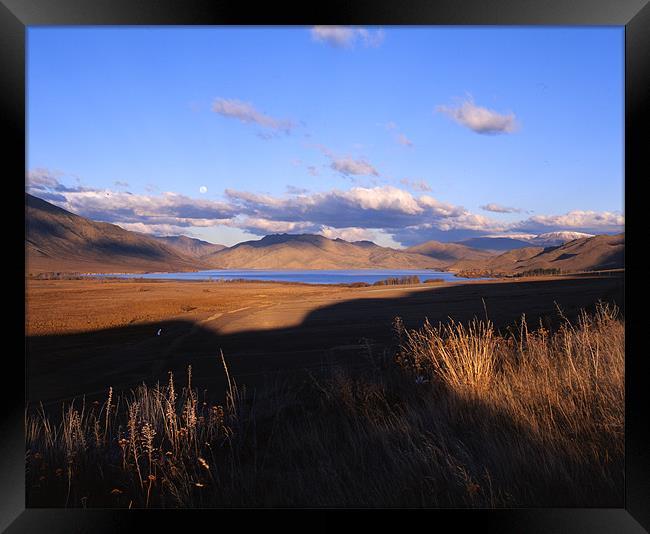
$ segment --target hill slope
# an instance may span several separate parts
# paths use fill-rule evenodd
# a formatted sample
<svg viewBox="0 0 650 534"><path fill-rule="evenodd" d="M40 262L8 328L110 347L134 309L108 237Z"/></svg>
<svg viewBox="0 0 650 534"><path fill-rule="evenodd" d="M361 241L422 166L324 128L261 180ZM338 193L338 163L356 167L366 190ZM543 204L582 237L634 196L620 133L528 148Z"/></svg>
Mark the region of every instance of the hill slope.
<svg viewBox="0 0 650 534"><path fill-rule="evenodd" d="M26 269L29 273L48 272L127 272L191 270L203 267L201 263L185 256L169 246L150 237L123 229L113 224L98 222L73 214L50 203L26 193Z"/></svg>
<svg viewBox="0 0 650 534"><path fill-rule="evenodd" d="M530 240L532 245L545 247L562 245L570 241L585 238L594 237L594 235L581 232L567 231L558 231L556 232L551 232L540 234Z"/></svg>
<svg viewBox="0 0 650 534"><path fill-rule="evenodd" d="M559 231L555 232L550 232L537 235L519 235L495 237L487 236L472 238L457 243L477 249L495 251L505 251L523 248L534 247L550 247L562 245L573 240L590 237L594 237L594 235L580 232L568 231Z"/></svg>
<svg viewBox="0 0 650 534"><path fill-rule="evenodd" d="M338 239L333 240L318 235L304 234L300 235L276 234L267 236L257 241L247 241L205 257L204 260L215 268L250 269L363 269L380 268L403 269L443 268L447 263L419 254L382 247L367 241L353 243Z"/></svg>
<svg viewBox="0 0 650 534"><path fill-rule="evenodd" d="M419 245L413 246L406 249L407 252L421 254L446 262L455 262L461 260L475 260L486 259L494 257L495 253L491 251L475 249L465 245L456 243L444 243L436 241L429 241Z"/></svg>
<svg viewBox="0 0 650 534"><path fill-rule="evenodd" d="M478 237L467 239L457 243L470 248L482 250L499 252L523 248L530 247L531 243L525 240L506 237Z"/></svg>
<svg viewBox="0 0 650 534"><path fill-rule="evenodd" d="M178 252L186 256L199 259L228 247L220 244L216 244L182 235L176 236L150 236L154 239L169 246Z"/></svg>
<svg viewBox="0 0 650 534"><path fill-rule="evenodd" d="M543 248L539 247L530 247L509 251L486 261L460 261L450 267L453 271L470 270L483 270L498 273L515 273L538 269L558 269L564 272L587 271L623 268L624 264L625 241L624 234L616 235L601 235L573 240L559 246Z"/></svg>

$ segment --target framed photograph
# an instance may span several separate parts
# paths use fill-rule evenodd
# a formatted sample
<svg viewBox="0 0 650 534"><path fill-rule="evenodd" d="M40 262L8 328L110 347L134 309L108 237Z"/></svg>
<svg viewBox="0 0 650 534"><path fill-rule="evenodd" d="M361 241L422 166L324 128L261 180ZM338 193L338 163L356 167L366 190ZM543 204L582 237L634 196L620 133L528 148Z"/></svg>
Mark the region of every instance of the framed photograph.
<svg viewBox="0 0 650 534"><path fill-rule="evenodd" d="M24 305L24 390L5 388L0 531L109 532L171 526L166 510L281 509L426 509L464 528L504 532L648 532L648 434L639 333L642 317L630 309L630 256L626 251L647 166L642 128L647 122L650 10L646 1L547 3L497 1L332 3L287 9L201 2L86 3L3 0L1 42L4 118L12 187L24 175L24 286L15 295Z"/></svg>

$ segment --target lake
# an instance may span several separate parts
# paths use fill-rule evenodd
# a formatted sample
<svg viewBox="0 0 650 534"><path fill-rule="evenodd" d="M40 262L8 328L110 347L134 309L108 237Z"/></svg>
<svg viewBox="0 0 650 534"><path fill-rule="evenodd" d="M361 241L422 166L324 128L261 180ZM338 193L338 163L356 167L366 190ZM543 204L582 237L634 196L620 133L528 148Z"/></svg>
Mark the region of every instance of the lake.
<svg viewBox="0 0 650 534"><path fill-rule="evenodd" d="M137 274L96 274L91 276L98 277L155 279L180 280L193 280L198 281L242 279L246 280L267 281L296 282L311 284L348 284L358 282L372 283L393 277L418 276L422 282L431 279L441 279L447 282L461 281L465 279L455 277L453 273L428 270L361 269L359 270L210 270L194 272L153 273Z"/></svg>

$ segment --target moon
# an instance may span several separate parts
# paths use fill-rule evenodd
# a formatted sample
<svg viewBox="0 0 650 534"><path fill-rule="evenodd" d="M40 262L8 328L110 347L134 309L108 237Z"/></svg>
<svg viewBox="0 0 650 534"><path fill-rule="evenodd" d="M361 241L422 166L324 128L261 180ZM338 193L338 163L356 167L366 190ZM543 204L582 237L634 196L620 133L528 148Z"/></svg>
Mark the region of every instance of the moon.
<svg viewBox="0 0 650 534"><path fill-rule="evenodd" d="M202 194L206 193L208 189L207 188L206 186L200 186L199 190Z"/></svg>

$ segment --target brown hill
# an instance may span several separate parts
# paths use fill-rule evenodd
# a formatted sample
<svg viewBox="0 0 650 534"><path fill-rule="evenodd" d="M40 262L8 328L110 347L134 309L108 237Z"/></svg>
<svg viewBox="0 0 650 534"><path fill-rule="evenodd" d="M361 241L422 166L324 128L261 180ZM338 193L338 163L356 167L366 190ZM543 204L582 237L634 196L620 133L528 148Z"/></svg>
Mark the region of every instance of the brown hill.
<svg viewBox="0 0 650 534"><path fill-rule="evenodd" d="M130 272L196 270L206 266L181 254L170 246L148 236L128 231L109 223L96 222L69 212L34 196L26 194L26 271L30 273L55 272Z"/></svg>
<svg viewBox="0 0 650 534"><path fill-rule="evenodd" d="M513 250L485 261L461 261L450 266L450 270L457 271L483 270L495 273L511 274L540 269L557 269L563 272L591 271L624 268L625 241L624 234L617 235L599 235L592 237L577 239L555 247L531 247Z"/></svg>
<svg viewBox="0 0 650 534"><path fill-rule="evenodd" d="M510 250L530 247L534 245L529 242L524 240L507 237L477 237L464 240L458 243L471 248L490 251L498 253Z"/></svg>
<svg viewBox="0 0 650 534"><path fill-rule="evenodd" d="M350 243L341 239L329 239L318 235L304 234L300 235L276 234L267 236L257 241L247 241L205 257L205 261L215 268L232 269L359 269L381 268L402 269L442 268L448 263L419 254L382 247L367 241Z"/></svg>
<svg viewBox="0 0 650 534"><path fill-rule="evenodd" d="M486 250L479 250L461 244L453 243L444 243L436 241L429 241L418 245L407 248L407 252L422 254L448 263L463 260L478 260L491 258L495 256L495 252Z"/></svg>
<svg viewBox="0 0 650 534"><path fill-rule="evenodd" d="M528 247L524 248L514 249L484 260L461 260L451 265L450 270L458 271L467 270L487 270L496 272L504 270L510 270L521 262L524 262L544 251L544 247Z"/></svg>
<svg viewBox="0 0 650 534"><path fill-rule="evenodd" d="M186 256L199 259L228 247L220 244L216 244L182 235L176 236L150 236L155 239L169 246L178 252Z"/></svg>

